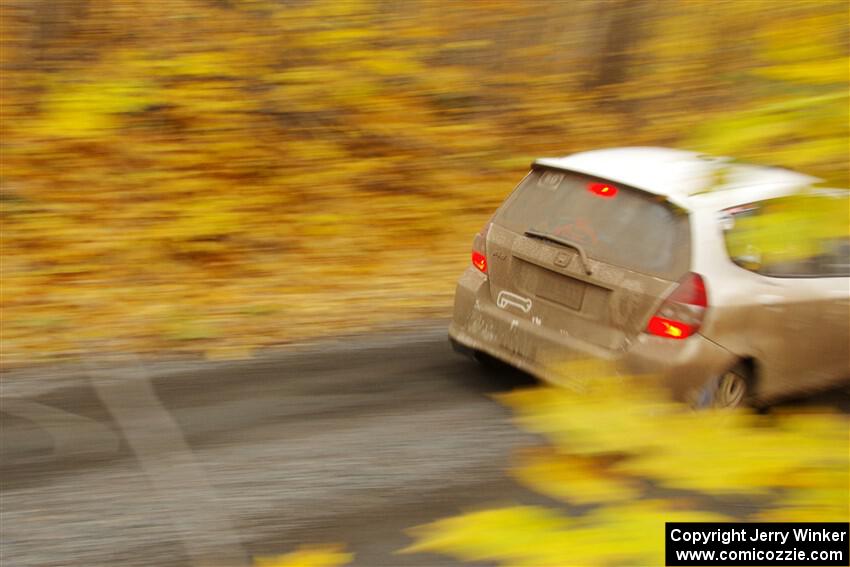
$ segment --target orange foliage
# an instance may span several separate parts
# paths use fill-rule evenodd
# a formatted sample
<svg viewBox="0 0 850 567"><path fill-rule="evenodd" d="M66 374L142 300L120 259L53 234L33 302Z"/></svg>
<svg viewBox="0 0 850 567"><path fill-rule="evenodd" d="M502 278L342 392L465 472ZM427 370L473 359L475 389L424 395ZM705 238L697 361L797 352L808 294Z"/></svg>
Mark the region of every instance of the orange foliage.
<svg viewBox="0 0 850 567"><path fill-rule="evenodd" d="M608 145L654 144L687 145L694 126L749 97L753 86L777 79L745 75L759 66L761 55L746 50L730 58L730 39L762 42L780 76L822 90L834 84L834 68L826 87L800 70L799 61L828 62L847 55L840 33L819 53L791 41L775 46L736 22L759 9L757 2L717 7L708 2L687 3L657 14L648 3L415 2L385 5L377 0L278 2L270 0L118 0L36 1L3 4L2 204L3 208L3 359L8 365L44 361L96 348L205 352L212 356L247 355L256 347L384 322L448 313L455 275L466 265L470 238L523 173L531 158ZM843 21L841 2L770 9L776 17L795 22L801 11L820 19L811 25L830 30ZM827 123L828 136L804 138L813 164L826 174L846 170L846 161L833 160L835 120ZM758 138L759 152L774 141ZM792 45L799 53L785 54L782 45Z"/></svg>

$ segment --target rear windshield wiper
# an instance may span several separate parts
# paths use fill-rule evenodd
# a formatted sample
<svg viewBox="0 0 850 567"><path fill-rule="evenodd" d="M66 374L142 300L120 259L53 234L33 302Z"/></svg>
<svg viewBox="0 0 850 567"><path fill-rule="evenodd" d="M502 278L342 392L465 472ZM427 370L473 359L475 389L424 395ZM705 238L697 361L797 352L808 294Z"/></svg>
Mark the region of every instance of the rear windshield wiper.
<svg viewBox="0 0 850 567"><path fill-rule="evenodd" d="M530 229L524 232L525 236L536 238L548 241L575 249L578 253L586 273L588 275L592 275L592 269L585 251L581 245L572 241L559 236L549 234L534 229Z"/></svg>

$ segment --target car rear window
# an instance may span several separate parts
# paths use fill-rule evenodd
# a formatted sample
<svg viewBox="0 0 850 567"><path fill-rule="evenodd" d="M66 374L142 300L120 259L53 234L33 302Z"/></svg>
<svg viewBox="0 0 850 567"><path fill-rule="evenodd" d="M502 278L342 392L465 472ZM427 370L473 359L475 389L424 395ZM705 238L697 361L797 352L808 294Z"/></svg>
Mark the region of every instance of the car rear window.
<svg viewBox="0 0 850 567"><path fill-rule="evenodd" d="M570 172L540 168L532 171L517 188L497 213L494 222L520 234L530 229L565 238L581 245L590 258L636 271L669 279L677 279L687 271L690 258L690 242L688 216L657 197L614 182Z"/></svg>

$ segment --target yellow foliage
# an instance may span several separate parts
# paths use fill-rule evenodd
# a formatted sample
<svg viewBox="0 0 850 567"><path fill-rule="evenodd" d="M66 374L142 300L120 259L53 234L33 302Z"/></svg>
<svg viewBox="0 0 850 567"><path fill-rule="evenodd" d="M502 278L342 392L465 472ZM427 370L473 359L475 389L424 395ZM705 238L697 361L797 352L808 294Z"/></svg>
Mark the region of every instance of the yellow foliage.
<svg viewBox="0 0 850 567"><path fill-rule="evenodd" d="M118 126L119 122L118 114L140 110L150 103L150 87L145 81L137 79L123 80L101 80L93 79L69 84L55 84L45 97L42 106L42 115L34 128L42 134L56 136L84 136L90 134L105 133Z"/></svg>
<svg viewBox="0 0 850 567"><path fill-rule="evenodd" d="M3 239L3 363L22 364L73 356L80 351L79 336L117 338L132 350L244 353L260 347L397 319L449 313L454 278L468 263L469 239L525 172L532 158L605 146L646 144L693 146L728 155L790 165L843 185L849 170L844 3L688 2L642 15L636 35L617 23L633 8L594 0L575 8L563 2L534 7L511 1L440 4L421 0L387 4L375 0L298 2L249 1L219 2L113 0L93 10L71 10L72 2L58 3L56 16L45 20L26 1L2 19ZM605 53L614 39L633 39L623 53ZM226 342L236 328L245 344ZM612 25L587 26L602 14ZM164 316L135 317L148 309Z"/></svg>
<svg viewBox="0 0 850 567"><path fill-rule="evenodd" d="M560 454L551 450L541 450L524 455L512 472L520 482L538 492L570 503L583 505L605 502L629 501L639 496L640 491L630 478L614 474L603 464L596 460L581 456Z"/></svg>
<svg viewBox="0 0 850 567"><path fill-rule="evenodd" d="M409 530L414 541L403 553L426 552L446 554L462 561L483 561L511 567L641 565L664 564L664 526L666 522L724 522L733 519L722 512L724 506L709 496L735 494L734 517L755 521L847 521L850 511L847 488L850 481L850 443L847 416L819 412L758 416L741 412L693 412L684 407L657 399L657 394L633 381L618 383L606 375L605 365L574 362L568 367L588 377L566 389L541 388L515 392L502 397L516 411L520 426L547 437L554 446L527 452L513 472L516 478L527 487L572 505L565 510L533 506L506 506L463 513ZM659 498L656 486L678 489Z"/></svg>
<svg viewBox="0 0 850 567"><path fill-rule="evenodd" d="M701 412L695 415L673 403L655 400L634 383L605 381L601 384L592 384L582 393L549 389L510 394L504 398L518 413L518 422L523 426L548 437L572 454L587 455L622 454L631 457L618 465L615 470L636 477L654 478L667 486L709 493L763 493L783 484L799 471L834 466L846 469L849 456L839 450L846 445L846 420L838 418L827 420L814 417L799 421L787 429L760 427L757 417L741 411ZM741 454L751 455L750 459L740 459Z"/></svg>
<svg viewBox="0 0 850 567"><path fill-rule="evenodd" d="M502 508L472 512L441 520L410 530L417 541L402 551L406 553L429 552L448 553L465 561L521 560L531 550L545 548L552 540L554 534L563 533L575 524L572 520L553 511L541 507L523 506Z"/></svg>
<svg viewBox="0 0 850 567"><path fill-rule="evenodd" d="M568 565L595 566L618 565L658 565L664 563L664 522L692 522L729 521L728 517L716 513L680 510L657 501L642 501L600 509L579 518L571 518L543 507L517 506L467 513L409 530L416 542L405 549L404 553L433 552L450 555L463 561L489 561L508 567L534 567Z"/></svg>
<svg viewBox="0 0 850 567"><path fill-rule="evenodd" d="M327 546L303 546L297 551L277 557L263 557L255 558L254 567L340 567L349 563L353 560L354 554L343 551L343 546Z"/></svg>
<svg viewBox="0 0 850 567"><path fill-rule="evenodd" d="M847 86L850 60L845 57L814 61L800 62L783 65L763 67L753 72L758 76L767 78L791 81L796 83L822 85L837 85L843 88Z"/></svg>
<svg viewBox="0 0 850 567"><path fill-rule="evenodd" d="M730 110L716 120L707 122L694 132L692 143L705 150L773 164L782 163L795 168L804 168L834 184L845 186L850 182L849 172L843 156L850 154L850 122L848 118L848 82L850 78L850 57L844 37L846 32L846 4L827 2L821 12L809 13L804 6L783 6L755 32L759 56L767 63L744 70L752 93L766 92L783 93L772 97L756 95L749 104Z"/></svg>

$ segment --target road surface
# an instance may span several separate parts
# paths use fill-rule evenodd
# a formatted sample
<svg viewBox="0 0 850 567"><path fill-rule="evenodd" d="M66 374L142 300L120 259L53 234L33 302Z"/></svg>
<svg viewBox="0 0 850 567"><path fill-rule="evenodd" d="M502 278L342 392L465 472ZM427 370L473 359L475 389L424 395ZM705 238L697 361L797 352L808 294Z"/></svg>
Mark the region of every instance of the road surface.
<svg viewBox="0 0 850 567"><path fill-rule="evenodd" d="M134 361L66 369L63 376L39 376L37 372L3 377L1 564L12 566L249 565L250 557L283 554L302 544L340 543L355 554L355 565L449 565L453 561L436 555L397 555L411 540L404 530L473 507L501 501L535 501L505 475L514 449L539 442L511 425L508 412L488 394L532 383L517 372L485 373L475 364L450 352L443 323L420 330L319 343L295 353L265 355L246 362L150 364Z"/></svg>
<svg viewBox="0 0 850 567"><path fill-rule="evenodd" d="M415 330L379 333L315 343L292 351L263 354L249 361L228 363L121 360L10 373L3 377L0 457L2 504L0 511L0 564L7 566L249 566L253 557L285 554L304 544L339 543L355 554L354 565L425 566L453 565L453 560L432 554L398 555L412 541L405 530L467 509L510 503L558 505L515 484L506 473L515 450L543 442L513 427L507 411L490 394L535 384L528 376L507 370L484 372L476 363L453 354L446 341L445 322L419 325ZM848 412L847 392L806 401L834 403Z"/></svg>

